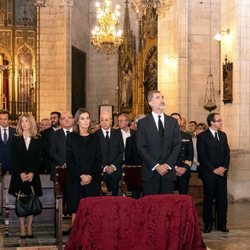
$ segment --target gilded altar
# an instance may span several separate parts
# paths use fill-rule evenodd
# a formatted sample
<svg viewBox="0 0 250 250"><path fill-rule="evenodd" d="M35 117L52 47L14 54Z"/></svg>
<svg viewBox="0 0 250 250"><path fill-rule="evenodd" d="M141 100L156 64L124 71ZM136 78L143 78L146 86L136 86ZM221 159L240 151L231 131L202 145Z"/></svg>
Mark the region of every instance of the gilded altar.
<svg viewBox="0 0 250 250"><path fill-rule="evenodd" d="M130 28L129 11L127 4L125 8L124 33L124 41L119 50L118 73L118 111L128 113L132 117L138 114L150 113L150 109L147 100L148 91L157 89L157 16L155 12L153 15L144 15L139 22L139 29L137 41Z"/></svg>

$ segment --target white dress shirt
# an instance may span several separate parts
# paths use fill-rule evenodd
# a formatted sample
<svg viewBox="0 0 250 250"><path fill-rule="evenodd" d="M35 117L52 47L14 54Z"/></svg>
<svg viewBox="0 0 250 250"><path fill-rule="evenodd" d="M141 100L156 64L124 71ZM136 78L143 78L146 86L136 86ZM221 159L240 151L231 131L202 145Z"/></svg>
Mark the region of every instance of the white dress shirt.
<svg viewBox="0 0 250 250"><path fill-rule="evenodd" d="M161 114L158 114L154 112L152 112L153 117L157 128L159 131L158 125L159 115L162 116L160 118L162 122L163 126L164 129L164 113L162 112Z"/></svg>
<svg viewBox="0 0 250 250"><path fill-rule="evenodd" d="M67 136L67 132L68 130L70 134L73 130L73 128L67 129L63 128L63 129L65 136Z"/></svg>
<svg viewBox="0 0 250 250"><path fill-rule="evenodd" d="M5 129L6 129L7 139L8 142L9 136L9 126L5 128L2 127L3 126L0 126L1 132L1 138L4 143L4 129Z"/></svg>
<svg viewBox="0 0 250 250"><path fill-rule="evenodd" d="M31 141L31 137L29 136L25 137L27 136L23 136L24 138L25 144L27 151L29 148L29 146Z"/></svg>
<svg viewBox="0 0 250 250"><path fill-rule="evenodd" d="M219 136L218 131L216 131L212 129L211 128L210 126L209 129L211 132L214 138L215 138L215 133L217 133L217 139L220 140Z"/></svg>

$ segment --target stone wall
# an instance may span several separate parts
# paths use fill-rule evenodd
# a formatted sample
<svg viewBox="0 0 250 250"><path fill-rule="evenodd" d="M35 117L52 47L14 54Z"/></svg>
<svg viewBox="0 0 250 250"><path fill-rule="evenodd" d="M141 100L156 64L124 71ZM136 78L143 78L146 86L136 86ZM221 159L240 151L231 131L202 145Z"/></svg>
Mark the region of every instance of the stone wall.
<svg viewBox="0 0 250 250"><path fill-rule="evenodd" d="M205 93L210 61L209 49L211 40L211 71L214 77L214 83L216 103L218 107L216 111L220 111L220 104L219 63L219 48L218 44L213 38L214 34L220 30L220 0L212 1L211 8L211 34L210 31L210 6L209 1L186 1L180 0L174 2L174 6L166 13L165 17L160 18L158 24L158 44L159 50L158 57L159 67L158 71L159 79L159 88L163 93L166 98L166 113L179 112L189 121L194 120L200 122L204 122L208 113L203 107Z"/></svg>
<svg viewBox="0 0 250 250"><path fill-rule="evenodd" d="M69 16L71 12L72 5L72 1L55 0L46 1L46 7L40 7L41 14L40 17L40 99L39 110L40 118L49 117L49 113L56 110L59 111L69 110L71 106L70 91L70 56L69 52L70 40L68 31L69 29Z"/></svg>
<svg viewBox="0 0 250 250"><path fill-rule="evenodd" d="M221 42L221 61L223 61L226 54L231 63L233 61L233 100L232 104L222 104L221 112L224 120L223 128L227 132L231 150L231 161L228 182L228 190L232 200L246 199L250 199L249 189L250 185L250 118L250 31L250 1L231 1L221 0L221 30L230 29L230 33L228 36L224 36Z"/></svg>

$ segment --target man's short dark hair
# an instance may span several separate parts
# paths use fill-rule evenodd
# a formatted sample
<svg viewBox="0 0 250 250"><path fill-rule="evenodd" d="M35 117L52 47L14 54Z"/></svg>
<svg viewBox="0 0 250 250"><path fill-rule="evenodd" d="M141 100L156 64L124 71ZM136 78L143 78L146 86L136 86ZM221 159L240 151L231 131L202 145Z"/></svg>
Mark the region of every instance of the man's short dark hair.
<svg viewBox="0 0 250 250"><path fill-rule="evenodd" d="M61 114L62 113L55 111L54 111L49 114L51 115L56 114L60 120Z"/></svg>
<svg viewBox="0 0 250 250"><path fill-rule="evenodd" d="M195 121L190 121L189 124L194 123L195 125L196 126L197 126L197 122Z"/></svg>
<svg viewBox="0 0 250 250"><path fill-rule="evenodd" d="M152 100L153 96L153 94L157 93L161 93L160 92L159 90L151 90L153 91L149 91L147 97L148 102L150 102Z"/></svg>
<svg viewBox="0 0 250 250"><path fill-rule="evenodd" d="M217 113L213 112L215 113L210 113L207 118L207 123L210 128L211 124L212 121L215 122L215 115L219 115L219 113Z"/></svg>
<svg viewBox="0 0 250 250"><path fill-rule="evenodd" d="M170 115L171 117L175 115L178 116L179 116L180 120L182 119L180 113L175 112Z"/></svg>
<svg viewBox="0 0 250 250"><path fill-rule="evenodd" d="M6 110L0 110L0 114L4 114L8 115L8 119L10 119L10 113Z"/></svg>

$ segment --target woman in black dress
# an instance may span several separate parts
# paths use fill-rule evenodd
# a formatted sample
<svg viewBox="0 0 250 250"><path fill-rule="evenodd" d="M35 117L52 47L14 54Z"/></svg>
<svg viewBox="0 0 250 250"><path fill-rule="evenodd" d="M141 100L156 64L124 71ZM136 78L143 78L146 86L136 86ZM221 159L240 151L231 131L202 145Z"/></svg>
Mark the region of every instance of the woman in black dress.
<svg viewBox="0 0 250 250"><path fill-rule="evenodd" d="M33 186L35 195L42 196L42 191L40 178L39 173L39 168L41 163L42 153L42 143L41 138L38 134L37 125L33 116L27 113L22 115L19 120L17 127L17 134L13 137L12 154L12 159L13 173L11 179L9 190L9 194L16 196L20 190L25 194L31 194L31 186ZM33 238L32 227L33 215L29 215L31 216L27 216L27 238ZM25 217L19 217L20 227L20 238L26 238L25 221Z"/></svg>
<svg viewBox="0 0 250 250"><path fill-rule="evenodd" d="M73 224L80 199L85 197L100 196L101 168L101 159L99 144L99 139L98 135L89 133L90 123L90 116L88 111L84 108L80 108L76 113L74 117L74 128L72 133L67 136L67 153L66 157L67 171L67 203L68 209L72 214L72 224Z"/></svg>

